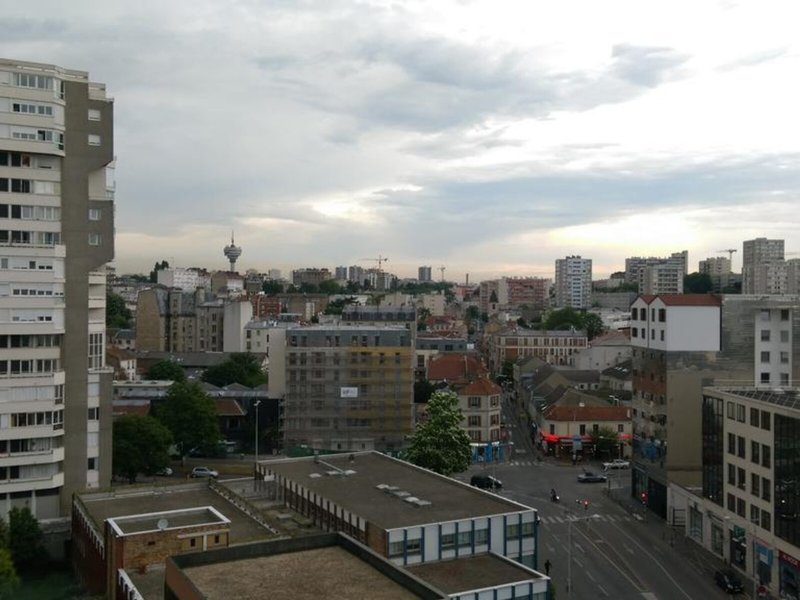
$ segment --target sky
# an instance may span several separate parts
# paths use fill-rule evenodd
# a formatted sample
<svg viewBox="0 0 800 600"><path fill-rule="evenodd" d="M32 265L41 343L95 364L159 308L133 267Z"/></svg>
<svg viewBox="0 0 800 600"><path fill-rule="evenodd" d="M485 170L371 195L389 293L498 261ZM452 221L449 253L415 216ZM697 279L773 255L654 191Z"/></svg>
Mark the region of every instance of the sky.
<svg viewBox="0 0 800 600"><path fill-rule="evenodd" d="M700 260L734 248L734 270L740 269L742 241L756 237L785 238L787 253L800 250L800 45L796 31L800 7L795 1L514 1L177 0L169 1L0 0L0 56L88 71L115 99L116 259L117 272L143 272L162 258L177 266L227 267L222 251L232 232L243 253L237 264L240 271L347 265L375 266L375 256L389 257L383 268L402 277L416 276L418 265L444 266L446 280L474 282L496 276L553 276L555 258L574 255L592 258L595 279L623 269L626 256L661 256L687 249L692 271Z"/></svg>

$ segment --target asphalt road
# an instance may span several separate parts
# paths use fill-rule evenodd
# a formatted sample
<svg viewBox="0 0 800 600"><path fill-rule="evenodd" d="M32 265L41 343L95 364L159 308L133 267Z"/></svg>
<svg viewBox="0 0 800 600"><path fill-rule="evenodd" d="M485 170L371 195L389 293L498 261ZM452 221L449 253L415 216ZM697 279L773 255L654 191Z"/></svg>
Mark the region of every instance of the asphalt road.
<svg viewBox="0 0 800 600"><path fill-rule="evenodd" d="M505 486L500 495L538 509L541 520L539 570L544 571L545 559L552 563L551 574L559 600L571 598L576 600L606 598L623 600L644 599L682 600L731 598L715 585L712 573L723 565L718 559L684 536L682 530L674 530L658 517L648 512L630 497L627 487L630 483L630 472L626 470L611 472L607 483L583 484L576 480L584 468L601 471L599 464L573 466L569 461L562 462L549 458L539 461L517 418L507 407L504 411L505 420L511 427L516 450L514 457L505 464L475 466L460 477L467 479L474 472L486 472L499 478ZM560 503L550 502L550 488L555 488L561 497ZM588 500L588 508L584 508L583 500ZM567 584L571 577L571 594ZM570 548L572 562L569 570ZM609 488L615 488L610 497Z"/></svg>

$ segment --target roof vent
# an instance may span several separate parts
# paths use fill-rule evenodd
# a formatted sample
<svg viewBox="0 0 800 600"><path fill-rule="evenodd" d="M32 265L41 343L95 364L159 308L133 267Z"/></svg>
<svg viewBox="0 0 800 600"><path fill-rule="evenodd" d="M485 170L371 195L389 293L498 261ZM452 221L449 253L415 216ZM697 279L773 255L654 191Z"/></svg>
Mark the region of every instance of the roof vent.
<svg viewBox="0 0 800 600"><path fill-rule="evenodd" d="M415 503L419 502L419 499L413 496L409 496L404 498L405 501L412 504L417 504Z"/></svg>
<svg viewBox="0 0 800 600"><path fill-rule="evenodd" d="M309 476L311 478L319 478L323 476L319 473L313 472L315 473L310 473Z"/></svg>
<svg viewBox="0 0 800 600"><path fill-rule="evenodd" d="M348 470L344 470L343 473L346 476L350 476L356 474L356 471L351 469L346 469Z"/></svg>

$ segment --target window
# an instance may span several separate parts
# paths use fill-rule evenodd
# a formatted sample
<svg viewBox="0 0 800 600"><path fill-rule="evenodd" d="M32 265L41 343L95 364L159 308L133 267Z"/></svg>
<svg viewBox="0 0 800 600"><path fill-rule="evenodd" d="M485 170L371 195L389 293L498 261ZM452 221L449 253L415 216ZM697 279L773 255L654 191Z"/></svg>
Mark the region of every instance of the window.
<svg viewBox="0 0 800 600"><path fill-rule="evenodd" d="M765 384L769 384L770 382L770 373L768 372L761 372L760 375L760 383Z"/></svg>
<svg viewBox="0 0 800 600"><path fill-rule="evenodd" d="M469 409L470 408L480 408L481 406L481 401L480 397L474 396L473 397L469 397L468 402Z"/></svg>
<svg viewBox="0 0 800 600"><path fill-rule="evenodd" d="M746 505L745 500L741 498L737 498L737 504L736 511L739 516L744 518L745 517Z"/></svg>
<svg viewBox="0 0 800 600"><path fill-rule="evenodd" d="M581 424L580 427L580 435L582 436L586 435L586 426L585 424Z"/></svg>
<svg viewBox="0 0 800 600"><path fill-rule="evenodd" d="M631 331L632 337L637 338L638 336L638 329L636 328L632 328Z"/></svg>
<svg viewBox="0 0 800 600"><path fill-rule="evenodd" d="M751 407L750 412L750 425L754 427L758 427L759 423L759 411L757 408Z"/></svg>
<svg viewBox="0 0 800 600"><path fill-rule="evenodd" d="M728 479L727 483L730 485L736 485L736 468L734 464L728 462Z"/></svg>
<svg viewBox="0 0 800 600"><path fill-rule="evenodd" d="M470 546L472 545L472 531L458 532L458 538L457 542L459 547Z"/></svg>
<svg viewBox="0 0 800 600"><path fill-rule="evenodd" d="M783 386L788 386L789 384L789 374L787 373L781 373L779 374L780 378L780 385Z"/></svg>
<svg viewBox="0 0 800 600"><path fill-rule="evenodd" d="M750 515L750 519L751 523L759 524L760 520L760 511L758 507L754 505L751 505L750 510L751 514Z"/></svg>
<svg viewBox="0 0 800 600"><path fill-rule="evenodd" d="M409 539L406 543L406 554L419 554L421 551L421 539Z"/></svg>
<svg viewBox="0 0 800 600"><path fill-rule="evenodd" d="M766 329L762 329L760 333L760 338L762 342L769 342L770 340L770 330Z"/></svg>
<svg viewBox="0 0 800 600"><path fill-rule="evenodd" d="M762 443L762 466L766 468L771 468L771 447Z"/></svg>
<svg viewBox="0 0 800 600"><path fill-rule="evenodd" d="M488 543L488 529L476 529L474 539L475 537L475 545L484 545Z"/></svg>
<svg viewBox="0 0 800 600"><path fill-rule="evenodd" d="M48 76L24 73L14 73L14 86L49 90L53 90L53 78Z"/></svg>
<svg viewBox="0 0 800 600"><path fill-rule="evenodd" d="M102 240L102 236L97 233L88 233L88 244L91 246L97 246L101 245Z"/></svg>
<svg viewBox="0 0 800 600"><path fill-rule="evenodd" d="M734 455L736 451L736 438L735 434L732 433L728 433L728 453Z"/></svg>
<svg viewBox="0 0 800 600"><path fill-rule="evenodd" d="M87 418L91 421L95 421L99 420L99 407L95 407L93 408L89 408Z"/></svg>
<svg viewBox="0 0 800 600"><path fill-rule="evenodd" d="M666 322L666 309L662 308L658 310L658 318L659 322Z"/></svg>
<svg viewBox="0 0 800 600"><path fill-rule="evenodd" d="M759 475L755 474L751 474L751 494L756 497L760 497L760 483L761 479Z"/></svg>
<svg viewBox="0 0 800 600"><path fill-rule="evenodd" d="M741 458L745 458L746 452L745 446L746 446L745 442L745 438L741 436L737 436L737 456Z"/></svg>
<svg viewBox="0 0 800 600"><path fill-rule="evenodd" d="M660 332L660 341L664 341L665 339L665 332L666 331L662 330Z"/></svg>
<svg viewBox="0 0 800 600"><path fill-rule="evenodd" d="M761 411L761 429L769 431L771 427L771 414L767 411Z"/></svg>
<svg viewBox="0 0 800 600"><path fill-rule="evenodd" d="M761 511L761 528L769 532L771 528L771 514L767 511Z"/></svg>
<svg viewBox="0 0 800 600"><path fill-rule="evenodd" d="M101 368L104 364L104 333L90 333L89 336L88 361L88 368Z"/></svg>
<svg viewBox="0 0 800 600"><path fill-rule="evenodd" d="M100 110L96 109L88 109L88 120L93 121L100 121L101 119L101 114Z"/></svg>
<svg viewBox="0 0 800 600"><path fill-rule="evenodd" d="M88 144L91 146L100 146L101 144L101 136L96 134L88 134Z"/></svg>
<svg viewBox="0 0 800 600"><path fill-rule="evenodd" d="M760 312L760 320L766 322L770 321L770 310L768 309L762 309Z"/></svg>
<svg viewBox="0 0 800 600"><path fill-rule="evenodd" d="M89 457L87 463L87 469L90 470L97 470L98 466L98 458L96 457Z"/></svg>
<svg viewBox="0 0 800 600"><path fill-rule="evenodd" d="M789 321L790 317L790 313L789 309L781 309L780 312L780 320L783 321Z"/></svg>
<svg viewBox="0 0 800 600"><path fill-rule="evenodd" d="M760 463L760 446L759 442L751 441L751 462L758 464Z"/></svg>
<svg viewBox="0 0 800 600"><path fill-rule="evenodd" d="M735 403L729 401L726 406L726 410L727 418L731 419L735 419L735 411L736 413Z"/></svg>
<svg viewBox="0 0 800 600"><path fill-rule="evenodd" d="M97 221L101 220L101 209L94 208L90 208L88 211L88 219L91 221Z"/></svg>
<svg viewBox="0 0 800 600"><path fill-rule="evenodd" d="M735 511L736 501L736 499L734 495L729 493L728 495L727 493L727 507L729 511Z"/></svg>
<svg viewBox="0 0 800 600"><path fill-rule="evenodd" d="M745 406L742 404L737 404L737 421L744 423L745 421Z"/></svg>
<svg viewBox="0 0 800 600"><path fill-rule="evenodd" d="M455 533L450 533L448 534L442 534L441 539L441 549L444 551L449 550L453 550L455 546Z"/></svg>
<svg viewBox="0 0 800 600"><path fill-rule="evenodd" d="M651 329L651 340L654 340L655 338L655 330L653 329Z"/></svg>
<svg viewBox="0 0 800 600"><path fill-rule="evenodd" d="M475 427L480 427L481 425L481 416L479 415L472 415L468 417L468 425L471 426Z"/></svg>
<svg viewBox="0 0 800 600"><path fill-rule="evenodd" d="M396 542L389 542L389 549L388 553L390 558L394 558L403 556L404 544L401 540Z"/></svg>
<svg viewBox="0 0 800 600"><path fill-rule="evenodd" d="M737 468L737 488L744 490L746 489L746 471L742 468Z"/></svg>
<svg viewBox="0 0 800 600"><path fill-rule="evenodd" d="M762 478L762 500L767 501L771 501L771 481L766 478Z"/></svg>
<svg viewBox="0 0 800 600"><path fill-rule="evenodd" d="M769 363L770 361L770 352L768 351L761 351L760 356L761 363Z"/></svg>

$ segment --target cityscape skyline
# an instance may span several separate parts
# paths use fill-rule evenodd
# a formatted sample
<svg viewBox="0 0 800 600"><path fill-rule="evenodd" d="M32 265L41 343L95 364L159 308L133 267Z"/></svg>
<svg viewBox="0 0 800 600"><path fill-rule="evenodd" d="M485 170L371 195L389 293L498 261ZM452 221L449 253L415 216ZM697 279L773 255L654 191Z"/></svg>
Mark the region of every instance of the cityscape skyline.
<svg viewBox="0 0 800 600"><path fill-rule="evenodd" d="M123 100L116 105L117 267L120 272L148 271L156 260L224 268L219 246L233 228L243 250L241 270L314 266L323 255L331 265L365 264L361 257L389 256L388 270L411 277L419 265L447 265L447 273L476 280L505 275L550 275L555 259L573 254L592 258L597 277L621 269L625 256L661 256L688 248L691 266L725 248L739 247L733 268L739 270L742 240L763 237L785 239L788 252L797 248L798 135L794 113L800 93L790 85L800 57L791 28L797 8L787 2L750 6L733 3L669 5L657 10L628 1L613 11L583 1L536 8L521 4L498 11L488 3L342 2L300 6L237 3L173 3L166 7L148 1L131 5L112 2L100 12L87 2L7 6L0 42L0 56L73 66L93 73Z"/></svg>

